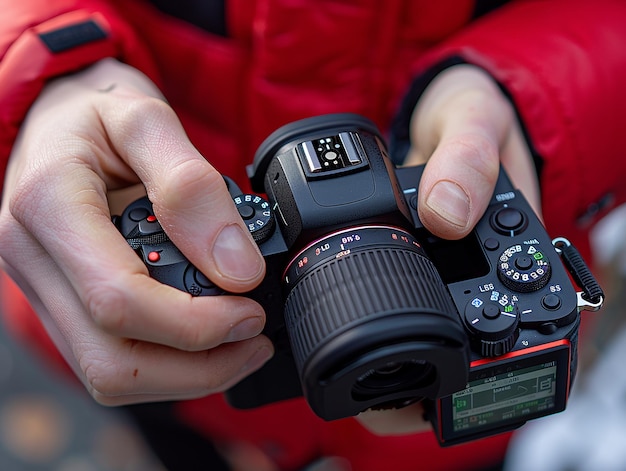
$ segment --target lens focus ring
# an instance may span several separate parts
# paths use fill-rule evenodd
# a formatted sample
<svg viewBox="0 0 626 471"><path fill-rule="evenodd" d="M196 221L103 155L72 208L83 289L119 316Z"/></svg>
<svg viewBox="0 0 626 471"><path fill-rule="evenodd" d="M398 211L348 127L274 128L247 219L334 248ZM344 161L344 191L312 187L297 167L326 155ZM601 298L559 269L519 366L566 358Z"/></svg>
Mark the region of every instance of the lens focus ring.
<svg viewBox="0 0 626 471"><path fill-rule="evenodd" d="M287 298L285 316L296 363L300 368L312 352L330 337L356 323L363 322L372 317L390 315L393 311L412 310L424 310L455 314L456 310L444 286L429 259L416 251L392 248L357 251L314 268L300 279Z"/></svg>

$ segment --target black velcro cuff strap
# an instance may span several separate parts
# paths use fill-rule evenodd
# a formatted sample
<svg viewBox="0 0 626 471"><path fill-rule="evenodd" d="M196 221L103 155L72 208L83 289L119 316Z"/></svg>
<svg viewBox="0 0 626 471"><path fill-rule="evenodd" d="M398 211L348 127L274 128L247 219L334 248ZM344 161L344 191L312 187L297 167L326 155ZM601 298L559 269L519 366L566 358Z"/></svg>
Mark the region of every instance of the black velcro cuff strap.
<svg viewBox="0 0 626 471"><path fill-rule="evenodd" d="M87 20L86 21L68 26L63 27L56 30L38 34L40 38L52 53L60 53L76 47L81 46L96 41L105 39L107 35L94 20Z"/></svg>

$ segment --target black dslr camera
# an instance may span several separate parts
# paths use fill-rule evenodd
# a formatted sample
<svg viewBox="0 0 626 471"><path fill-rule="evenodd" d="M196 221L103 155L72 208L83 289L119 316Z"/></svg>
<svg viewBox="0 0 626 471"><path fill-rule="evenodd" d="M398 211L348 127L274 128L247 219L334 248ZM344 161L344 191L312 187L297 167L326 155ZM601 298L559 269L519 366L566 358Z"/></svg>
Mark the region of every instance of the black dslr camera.
<svg viewBox="0 0 626 471"><path fill-rule="evenodd" d="M516 428L527 420L564 410L576 367L577 335L581 309L599 309L603 294L578 256L567 256L572 274L586 292L577 294L558 255L574 250L563 238L554 244L524 198L501 171L491 204L472 234L459 241L446 241L433 236L421 225L416 211L417 190L423 167L396 168L388 157L384 142L374 124L359 115L339 114L305 119L280 128L260 146L248 171L253 190L268 197L245 194L229 179L225 178L233 200L265 258L268 273L259 287L246 295L261 303L267 314L265 333L276 344L276 355L264 367L229 390L226 395L234 407L249 408L304 395L315 413L328 421L351 416L368 409L398 408L422 399L441 445L454 444ZM154 278L196 296L217 295L224 293L187 261L167 237L152 212L152 205L145 197L131 204L115 222L124 236L142 258Z"/></svg>

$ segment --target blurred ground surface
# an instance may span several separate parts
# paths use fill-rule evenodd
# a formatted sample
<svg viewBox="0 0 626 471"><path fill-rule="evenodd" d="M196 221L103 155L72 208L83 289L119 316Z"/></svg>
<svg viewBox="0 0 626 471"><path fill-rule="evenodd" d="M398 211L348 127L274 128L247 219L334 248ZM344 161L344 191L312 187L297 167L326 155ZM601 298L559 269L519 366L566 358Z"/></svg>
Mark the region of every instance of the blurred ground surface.
<svg viewBox="0 0 626 471"><path fill-rule="evenodd" d="M45 371L40 362L34 360L31 355L13 342L0 325L0 471L161 471L162 467L155 461L133 429L116 409L100 407L78 387L68 384L53 373Z"/></svg>

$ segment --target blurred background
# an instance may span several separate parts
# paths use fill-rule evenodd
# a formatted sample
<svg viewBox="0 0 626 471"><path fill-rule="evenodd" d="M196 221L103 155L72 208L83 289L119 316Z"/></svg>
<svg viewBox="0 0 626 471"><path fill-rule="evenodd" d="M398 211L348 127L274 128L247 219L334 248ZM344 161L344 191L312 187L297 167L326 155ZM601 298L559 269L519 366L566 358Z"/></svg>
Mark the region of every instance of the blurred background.
<svg viewBox="0 0 626 471"><path fill-rule="evenodd" d="M14 342L0 325L0 471L164 471L158 462L153 458L140 438L118 410L99 406L81 389L75 384L69 384L58 376L58 372L49 372L28 352Z"/></svg>
<svg viewBox="0 0 626 471"><path fill-rule="evenodd" d="M609 298L600 313L582 313L586 316L600 316L591 340L583 345L575 387L565 412L531 422L521 429L513 443L505 471L595 471L626 470L626 314L626 207L613 212L595 231L593 239L597 260L597 274ZM0 322L0 471L165 471L158 461L153 457L133 427L117 409L100 407L80 387L65 382L52 372L48 371L27 351L7 336Z"/></svg>
<svg viewBox="0 0 626 471"><path fill-rule="evenodd" d="M583 312L583 317L591 317L593 327L580 345L578 371L566 410L562 413L529 422L517 432L509 450L506 471L626 471L626 229L626 206L614 211L595 228L592 236L593 250L595 254L596 274L606 294L605 304L598 313Z"/></svg>

